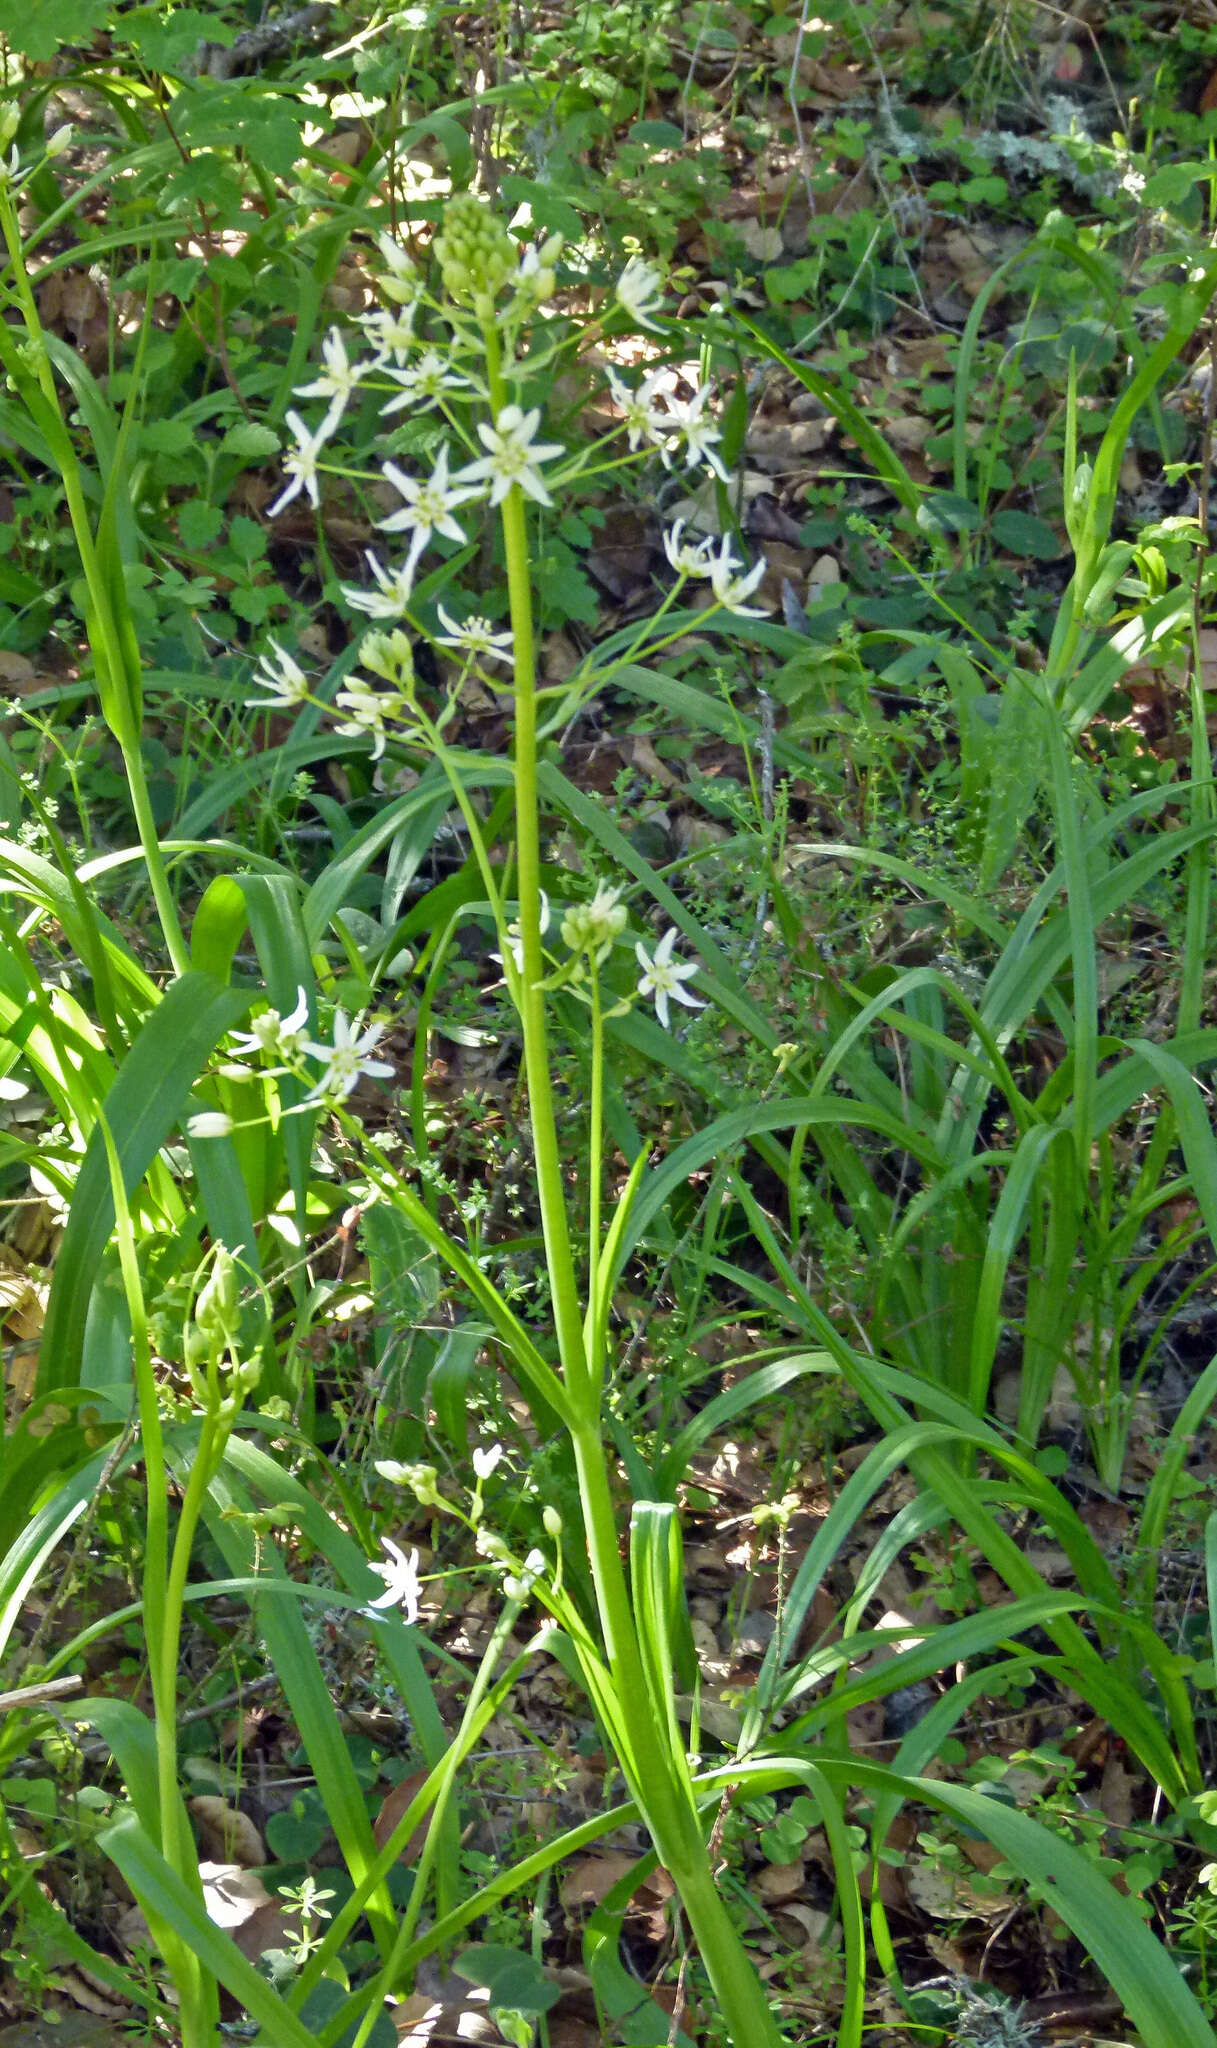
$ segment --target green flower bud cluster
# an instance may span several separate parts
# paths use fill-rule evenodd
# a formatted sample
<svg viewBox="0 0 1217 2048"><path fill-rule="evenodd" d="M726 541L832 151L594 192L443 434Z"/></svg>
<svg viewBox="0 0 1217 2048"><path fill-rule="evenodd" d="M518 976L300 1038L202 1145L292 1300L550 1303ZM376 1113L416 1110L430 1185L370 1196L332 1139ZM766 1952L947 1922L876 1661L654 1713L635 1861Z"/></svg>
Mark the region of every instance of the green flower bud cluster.
<svg viewBox="0 0 1217 2048"><path fill-rule="evenodd" d="M448 1506L438 1488L438 1470L432 1465L416 1462L403 1462L395 1460L376 1460L373 1465L377 1473L391 1484L399 1485L413 1492L420 1505L445 1511Z"/></svg>
<svg viewBox="0 0 1217 2048"><path fill-rule="evenodd" d="M562 920L561 935L564 942L573 952L589 956L599 965L607 958L614 941L625 928L628 920L627 908L619 901L619 891L601 886L589 903L571 906Z"/></svg>
<svg viewBox="0 0 1217 2048"><path fill-rule="evenodd" d="M414 681L414 662L412 646L407 634L398 628L392 632L370 632L360 641L360 664L409 697Z"/></svg>
<svg viewBox="0 0 1217 2048"><path fill-rule="evenodd" d="M447 295L455 301L473 304L491 302L517 268L517 250L500 217L471 193L455 194L446 207L443 224L433 243Z"/></svg>

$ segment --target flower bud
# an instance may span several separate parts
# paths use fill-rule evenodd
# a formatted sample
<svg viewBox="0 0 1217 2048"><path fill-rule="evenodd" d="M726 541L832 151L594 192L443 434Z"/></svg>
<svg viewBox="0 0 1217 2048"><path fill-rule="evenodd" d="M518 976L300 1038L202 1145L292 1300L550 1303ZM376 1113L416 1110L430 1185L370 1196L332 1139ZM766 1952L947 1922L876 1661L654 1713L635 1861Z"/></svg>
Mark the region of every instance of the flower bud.
<svg viewBox="0 0 1217 2048"><path fill-rule="evenodd" d="M68 147L72 140L74 132L72 124L65 124L54 131L46 144L46 154L48 158L55 158L62 154Z"/></svg>
<svg viewBox="0 0 1217 2048"><path fill-rule="evenodd" d="M447 204L441 229L432 243L439 264L444 287L451 299L467 303L493 299L516 268L516 247L499 215L470 192L456 194Z"/></svg>
<svg viewBox="0 0 1217 2048"><path fill-rule="evenodd" d="M188 1136L195 1139L208 1138L220 1138L230 1135L234 1127L231 1117L221 1111L205 1111L188 1118L186 1128Z"/></svg>
<svg viewBox="0 0 1217 2048"><path fill-rule="evenodd" d="M193 1321L205 1341L213 1347L230 1341L238 1332L240 1316L239 1288L235 1263L227 1247L221 1244L216 1247L212 1269L197 1298Z"/></svg>
<svg viewBox="0 0 1217 2048"><path fill-rule="evenodd" d="M398 689L408 692L414 680L414 663L412 646L408 634L399 629L389 633L374 631L365 635L361 641L359 653L361 664Z"/></svg>
<svg viewBox="0 0 1217 2048"><path fill-rule="evenodd" d="M557 1539L562 1533L563 1524L560 1512L551 1505L546 1505L542 1512L543 1525L548 1535L553 1539Z"/></svg>

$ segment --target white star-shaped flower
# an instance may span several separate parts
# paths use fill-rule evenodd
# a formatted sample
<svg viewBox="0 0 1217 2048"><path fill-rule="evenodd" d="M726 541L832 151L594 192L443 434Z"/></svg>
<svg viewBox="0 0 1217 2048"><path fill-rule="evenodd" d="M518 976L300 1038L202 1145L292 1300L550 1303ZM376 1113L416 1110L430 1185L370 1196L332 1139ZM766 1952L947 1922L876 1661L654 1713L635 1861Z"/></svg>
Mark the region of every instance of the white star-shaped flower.
<svg viewBox="0 0 1217 2048"><path fill-rule="evenodd" d="M327 415L315 431L310 431L299 413L290 408L284 417L296 440L296 448L284 458L282 467L290 482L267 511L268 518L277 517L289 503L303 491L315 509L319 504L319 488L317 478L318 456L332 429Z"/></svg>
<svg viewBox="0 0 1217 2048"><path fill-rule="evenodd" d="M652 401L660 381L659 375L646 376L634 391L609 368L607 375L611 395L622 416L621 425L626 428L629 448L636 451L644 441L660 447L668 440L670 429L666 416L654 409Z"/></svg>
<svg viewBox="0 0 1217 2048"><path fill-rule="evenodd" d="M345 737L367 736L373 739L372 760L379 760L384 754L388 736L385 724L387 705L384 695L371 684L357 677L346 687L337 693L334 707L348 714L345 720L334 725L336 733Z"/></svg>
<svg viewBox="0 0 1217 2048"><path fill-rule="evenodd" d="M309 1055L325 1063L323 1074L309 1094L310 1101L324 1097L345 1101L361 1077L392 1079L395 1069L390 1065L370 1057L371 1052L382 1036L384 1027L378 1023L371 1025L358 1037L343 1010L335 1012L333 1044L327 1046L306 1040L302 1049Z"/></svg>
<svg viewBox="0 0 1217 2048"><path fill-rule="evenodd" d="M717 556L711 553L708 559L708 571L714 596L720 604L738 616L764 617L769 608L750 606L746 601L763 580L767 565L763 560L746 573L741 573L743 565L735 561L728 536L723 540Z"/></svg>
<svg viewBox="0 0 1217 2048"><path fill-rule="evenodd" d="M479 495L467 470L461 471L450 481L448 473L448 449L444 447L430 478L420 480L409 477L391 461L384 464L383 476L406 502L401 509L378 523L386 532L408 532L412 535L408 565L412 571L423 551L436 533L460 543L466 540L466 533L453 516L454 508Z"/></svg>
<svg viewBox="0 0 1217 2048"><path fill-rule="evenodd" d="M270 642L272 653L260 656L254 671L254 682L271 693L268 697L246 700L247 707L282 710L305 704L310 695L308 679L294 658L272 638Z"/></svg>
<svg viewBox="0 0 1217 2048"><path fill-rule="evenodd" d="M358 318L367 333L374 353L374 366L380 368L391 359L399 366L404 364L415 343L413 326L416 308L413 304L408 306L377 309Z"/></svg>
<svg viewBox="0 0 1217 2048"><path fill-rule="evenodd" d="M639 995L653 997L659 1023L666 1029L669 1025L669 998L673 999L685 1006L694 1009L707 1006L682 986L684 982L699 971L696 963L673 964L671 956L678 934L673 926L665 933L651 953L639 941L635 947L636 958L642 970L637 986Z"/></svg>
<svg viewBox="0 0 1217 2048"><path fill-rule="evenodd" d="M296 1004L286 1018L275 1009L269 1008L252 1020L249 1032L232 1036L231 1049L238 1057L252 1057L264 1054L277 1059L291 1059L305 1048L308 1022L308 1000L304 987L298 987Z"/></svg>
<svg viewBox="0 0 1217 2048"><path fill-rule="evenodd" d="M415 561L411 559L391 570L384 567L372 550L366 550L365 557L377 587L372 590L344 584L341 589L349 607L378 619L398 619L407 612L412 594L415 568Z"/></svg>
<svg viewBox="0 0 1217 2048"><path fill-rule="evenodd" d="M386 1591L368 1603L369 1610L386 1610L401 1606L406 1623L413 1625L418 1619L421 1588L418 1570L419 1552L415 1548L408 1557L392 1539L382 1537L382 1547L388 1555L389 1562L372 1563L370 1569L386 1581Z"/></svg>
<svg viewBox="0 0 1217 2048"><path fill-rule="evenodd" d="M490 622L481 616L471 616L460 622L454 620L442 605L437 605L438 616L446 631L436 636L437 644L452 648L484 661L495 660L511 664L514 658L512 631L495 632Z"/></svg>
<svg viewBox="0 0 1217 2048"><path fill-rule="evenodd" d="M323 372L310 384L296 388L296 397L325 397L330 401L322 428L327 434L333 432L341 418L351 395L368 368L368 364L349 361L341 331L334 326L322 341Z"/></svg>
<svg viewBox="0 0 1217 2048"><path fill-rule="evenodd" d="M724 482L730 480L713 444L721 438L713 420L704 416L711 388L705 384L691 401L670 400L666 421L669 432L683 441L687 468L702 464L710 469Z"/></svg>
<svg viewBox="0 0 1217 2048"><path fill-rule="evenodd" d="M553 502L541 478L538 465L566 453L561 444L547 444L536 441L541 416L539 407L525 413L514 403L501 410L493 427L483 423L478 428L479 436L488 451L487 456L468 465L457 473L457 481L471 484L489 482L491 505L501 504L515 484L539 504L549 506Z"/></svg>
<svg viewBox="0 0 1217 2048"><path fill-rule="evenodd" d="M382 407L382 414L387 417L410 405L421 409L439 401L446 392L469 389L469 379L453 371L447 358L435 350L427 350L414 365L390 370L388 374L401 387L399 393Z"/></svg>
<svg viewBox="0 0 1217 2048"><path fill-rule="evenodd" d="M615 293L618 301L638 324L647 328L654 328L654 322L650 316L662 308L662 274L639 257L631 257L615 284Z"/></svg>
<svg viewBox="0 0 1217 2048"><path fill-rule="evenodd" d="M682 538L687 521L678 520L663 534L663 546L668 562L677 574L686 577L703 578L711 574L712 539L707 538L695 544Z"/></svg>
<svg viewBox="0 0 1217 2048"><path fill-rule="evenodd" d="M472 1462L475 1474L481 1482L490 1478L504 1455L503 1447L500 1443L486 1448L476 1447L472 1454Z"/></svg>

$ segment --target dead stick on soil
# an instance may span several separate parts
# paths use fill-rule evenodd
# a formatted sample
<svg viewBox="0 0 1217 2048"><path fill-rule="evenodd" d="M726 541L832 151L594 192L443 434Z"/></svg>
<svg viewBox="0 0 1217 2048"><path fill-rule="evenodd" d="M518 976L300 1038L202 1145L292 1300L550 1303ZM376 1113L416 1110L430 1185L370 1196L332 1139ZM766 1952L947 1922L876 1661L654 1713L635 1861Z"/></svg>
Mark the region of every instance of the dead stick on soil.
<svg viewBox="0 0 1217 2048"><path fill-rule="evenodd" d="M83 1682L80 1675L69 1675L0 1693L0 1713L35 1705L77 1691Z"/></svg>

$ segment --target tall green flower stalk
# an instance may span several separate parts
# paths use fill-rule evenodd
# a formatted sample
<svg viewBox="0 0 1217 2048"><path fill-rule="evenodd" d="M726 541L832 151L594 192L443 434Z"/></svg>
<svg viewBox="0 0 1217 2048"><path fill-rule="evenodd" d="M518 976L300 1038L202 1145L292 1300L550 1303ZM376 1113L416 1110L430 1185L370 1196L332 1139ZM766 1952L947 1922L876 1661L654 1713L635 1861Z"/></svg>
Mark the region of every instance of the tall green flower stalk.
<svg viewBox="0 0 1217 2048"><path fill-rule="evenodd" d="M660 1643L641 1640L639 1612L623 1567L608 1471L601 1409L603 1373L589 1354L558 1142L551 1073L543 949L537 734L537 685L530 553L523 491L514 483L501 503L501 518L514 649L514 769L520 965L510 978L520 1017L537 1184L560 1367L575 1415L570 1427L589 1555L626 1781L647 1823L657 1852L675 1882L734 2048L780 2048L781 2037L763 1987L720 1894L676 1724L659 1714L659 1676L644 1669L660 1655ZM492 412L498 418L507 404L495 329L489 322L484 329ZM593 1032L593 1097L601 1100L604 1051L602 1032ZM587 1163L588 1185L599 1189L603 1171L596 1130ZM588 1247L589 1288L597 1283L600 1247L594 1236Z"/></svg>

